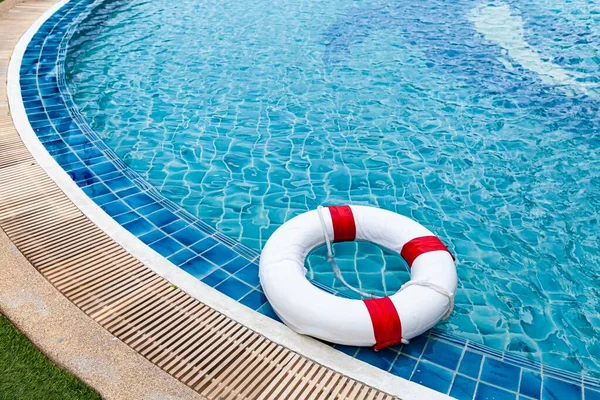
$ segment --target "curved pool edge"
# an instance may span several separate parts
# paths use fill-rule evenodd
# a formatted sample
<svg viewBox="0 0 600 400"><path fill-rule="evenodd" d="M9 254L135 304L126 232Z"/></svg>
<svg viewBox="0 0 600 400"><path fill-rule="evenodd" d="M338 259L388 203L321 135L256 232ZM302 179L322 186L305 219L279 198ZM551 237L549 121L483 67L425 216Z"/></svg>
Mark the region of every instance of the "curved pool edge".
<svg viewBox="0 0 600 400"><path fill-rule="evenodd" d="M333 370L372 387L407 400L425 398L435 399L449 398L447 396L421 385L395 376L358 360L313 339L299 335L277 322L248 308L195 278L173 264L125 229L88 197L48 152L37 136L29 122L22 99L19 79L22 59L28 44L44 22L70 0L63 0L44 13L22 36L14 50L10 61L7 80L8 98L13 122L23 142L38 164L78 209L91 221L120 246L154 272L203 303L252 330L281 345Z"/></svg>

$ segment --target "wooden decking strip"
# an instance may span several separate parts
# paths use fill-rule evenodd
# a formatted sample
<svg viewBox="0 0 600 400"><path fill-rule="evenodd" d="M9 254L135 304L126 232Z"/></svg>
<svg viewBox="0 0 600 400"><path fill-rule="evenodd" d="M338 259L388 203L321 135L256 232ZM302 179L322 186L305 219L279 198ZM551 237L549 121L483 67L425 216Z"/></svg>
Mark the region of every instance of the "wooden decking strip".
<svg viewBox="0 0 600 400"><path fill-rule="evenodd" d="M173 376L208 398L231 399L363 399L392 400L392 396L337 373L271 341L194 299L157 275L128 253L91 222L62 192L35 161L21 141L10 118L6 96L6 83L4 79L0 84L0 226L35 268L66 297L92 318L125 343ZM52 5L53 1L35 0L22 3L0 17L0 70L5 76L11 52L23 32L45 11Z"/></svg>

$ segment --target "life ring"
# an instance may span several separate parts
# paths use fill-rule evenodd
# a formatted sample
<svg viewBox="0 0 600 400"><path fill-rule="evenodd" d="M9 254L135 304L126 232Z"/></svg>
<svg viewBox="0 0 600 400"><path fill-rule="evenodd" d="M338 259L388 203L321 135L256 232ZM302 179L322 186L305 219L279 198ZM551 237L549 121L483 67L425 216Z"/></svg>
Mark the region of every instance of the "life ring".
<svg viewBox="0 0 600 400"><path fill-rule="evenodd" d="M431 328L452 311L454 294L457 286L457 277L454 258L445 245L426 228L409 218L386 210L365 206L332 206L323 208L320 219L318 210L309 211L293 218L277 229L268 240L262 252L259 267L260 282L267 298L276 313L286 325L298 333L308 335L334 343L358 346L375 346L376 350L411 339ZM396 293L388 297L358 300L336 296L314 286L306 277L305 258L311 250L328 240L332 237L334 242L359 240L373 242L399 253L407 262L411 271L411 280Z"/></svg>

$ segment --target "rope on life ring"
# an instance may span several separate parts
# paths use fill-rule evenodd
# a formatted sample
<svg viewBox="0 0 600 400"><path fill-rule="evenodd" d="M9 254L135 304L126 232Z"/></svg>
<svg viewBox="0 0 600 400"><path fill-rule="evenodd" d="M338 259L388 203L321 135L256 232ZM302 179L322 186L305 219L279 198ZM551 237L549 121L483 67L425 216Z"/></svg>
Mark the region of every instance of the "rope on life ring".
<svg viewBox="0 0 600 400"><path fill-rule="evenodd" d="M338 265L335 261L331 244L322 212L323 206L319 205L317 208L322 230L325 240L328 256L328 260L336 277L349 289L358 294L364 297L371 298L375 297L371 294L365 293L359 289L355 288L346 282L342 275ZM448 298L449 304L448 309L441 319L445 320L450 316L454 308L454 295L438 285L424 281L410 281L401 286L399 292L411 286L419 286L431 289L439 293Z"/></svg>
<svg viewBox="0 0 600 400"><path fill-rule="evenodd" d="M336 277L349 289L358 294L364 297L371 298L375 297L371 294L365 293L359 289L355 288L346 282L342 275L338 265L335 261L332 248L326 226L324 218L322 212L323 207L320 204L317 208L322 230L326 243L328 256L328 260Z"/></svg>
<svg viewBox="0 0 600 400"><path fill-rule="evenodd" d="M445 320L450 316L453 310L454 306L454 295L443 288L435 284L429 282L421 281L409 281L400 287L399 293L406 288L415 285L417 286L429 288L447 297L449 301L449 305L448 309L444 315L443 315L442 319Z"/></svg>

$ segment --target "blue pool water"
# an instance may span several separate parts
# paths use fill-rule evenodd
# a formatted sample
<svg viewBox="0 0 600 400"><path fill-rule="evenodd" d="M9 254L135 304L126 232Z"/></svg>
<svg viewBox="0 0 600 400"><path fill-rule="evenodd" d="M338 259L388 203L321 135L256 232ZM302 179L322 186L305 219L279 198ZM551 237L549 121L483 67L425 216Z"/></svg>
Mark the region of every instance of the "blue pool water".
<svg viewBox="0 0 600 400"><path fill-rule="evenodd" d="M478 2L370 1L263 1L133 1L105 0L78 28L67 53L67 81L75 103L95 131L130 166L164 194L223 233L259 251L273 231L290 217L323 204L370 204L413 217L439 235L458 257L459 288L455 312L441 328L498 349L540 357L552 366L598 375L600 371L600 262L598 253L600 202L599 66L600 10L582 1ZM393 293L409 276L400 257L369 244L339 244L336 250L346 281L376 295ZM334 278L320 248L308 259L309 277L316 282L350 295Z"/></svg>

